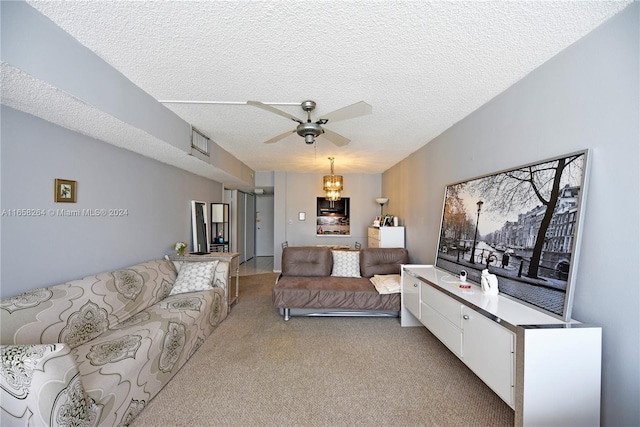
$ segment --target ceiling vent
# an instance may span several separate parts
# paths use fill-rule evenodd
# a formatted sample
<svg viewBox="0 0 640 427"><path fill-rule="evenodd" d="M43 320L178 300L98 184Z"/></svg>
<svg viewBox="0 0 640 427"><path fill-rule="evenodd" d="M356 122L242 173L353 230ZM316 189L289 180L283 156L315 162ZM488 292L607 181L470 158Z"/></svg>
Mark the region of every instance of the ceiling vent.
<svg viewBox="0 0 640 427"><path fill-rule="evenodd" d="M208 157L210 154L210 139L202 133L192 127L192 134L191 147L204 154Z"/></svg>

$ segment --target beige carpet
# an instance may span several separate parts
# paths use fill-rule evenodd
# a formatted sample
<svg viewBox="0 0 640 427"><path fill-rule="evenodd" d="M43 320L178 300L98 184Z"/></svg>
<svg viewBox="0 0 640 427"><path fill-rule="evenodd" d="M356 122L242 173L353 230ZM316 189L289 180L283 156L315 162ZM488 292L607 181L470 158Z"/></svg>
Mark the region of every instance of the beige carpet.
<svg viewBox="0 0 640 427"><path fill-rule="evenodd" d="M133 427L156 426L490 426L513 426L513 411L424 328L401 328L398 319L370 318L313 318L295 317L286 323L271 304L271 290L277 274L261 274L241 277L240 298L227 319L216 329L199 350L174 378L150 403L134 422Z"/></svg>

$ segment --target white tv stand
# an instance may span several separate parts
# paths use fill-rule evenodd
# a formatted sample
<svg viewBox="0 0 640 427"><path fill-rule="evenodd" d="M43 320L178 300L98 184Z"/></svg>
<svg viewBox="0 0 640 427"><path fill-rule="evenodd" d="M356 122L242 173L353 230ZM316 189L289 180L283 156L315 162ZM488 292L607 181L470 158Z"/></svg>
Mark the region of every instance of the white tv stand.
<svg viewBox="0 0 640 427"><path fill-rule="evenodd" d="M566 322L504 296L486 296L477 285L468 281L472 289L461 289L459 277L430 265L404 265L402 270L401 326L425 326L500 397L515 410L515 426L596 426L600 424L601 360L601 328L582 324L576 321Z"/></svg>

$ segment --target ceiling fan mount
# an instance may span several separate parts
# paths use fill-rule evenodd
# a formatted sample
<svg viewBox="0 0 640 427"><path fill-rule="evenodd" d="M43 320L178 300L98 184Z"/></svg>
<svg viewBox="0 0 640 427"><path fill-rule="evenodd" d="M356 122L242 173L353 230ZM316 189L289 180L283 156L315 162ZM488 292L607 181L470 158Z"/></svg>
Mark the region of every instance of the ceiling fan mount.
<svg viewBox="0 0 640 427"><path fill-rule="evenodd" d="M315 109L316 105L316 103L315 102L311 100L308 100L301 103L301 106L303 110L308 112L309 113Z"/></svg>
<svg viewBox="0 0 640 427"><path fill-rule="evenodd" d="M311 113L316 107L316 102L307 99L300 104L302 109L307 112L307 120L305 121L276 108L272 106L256 101L248 101L247 104L264 109L299 123L294 131L289 131L275 137L264 143L275 143L294 132L304 138L306 144L310 145L315 143L315 138L321 135L336 145L343 146L349 143L349 139L328 129L321 127L328 123L357 117L372 113L372 106L363 101L359 102L332 112L314 122L311 120Z"/></svg>

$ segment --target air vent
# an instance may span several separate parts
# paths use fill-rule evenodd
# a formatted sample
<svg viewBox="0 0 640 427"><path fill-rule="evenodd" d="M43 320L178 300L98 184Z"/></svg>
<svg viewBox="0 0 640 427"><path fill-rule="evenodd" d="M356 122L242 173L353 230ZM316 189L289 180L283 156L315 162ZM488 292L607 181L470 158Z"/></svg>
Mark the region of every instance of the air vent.
<svg viewBox="0 0 640 427"><path fill-rule="evenodd" d="M209 145L210 139L199 131L192 127L192 138L191 147L208 156L210 155L210 150Z"/></svg>

